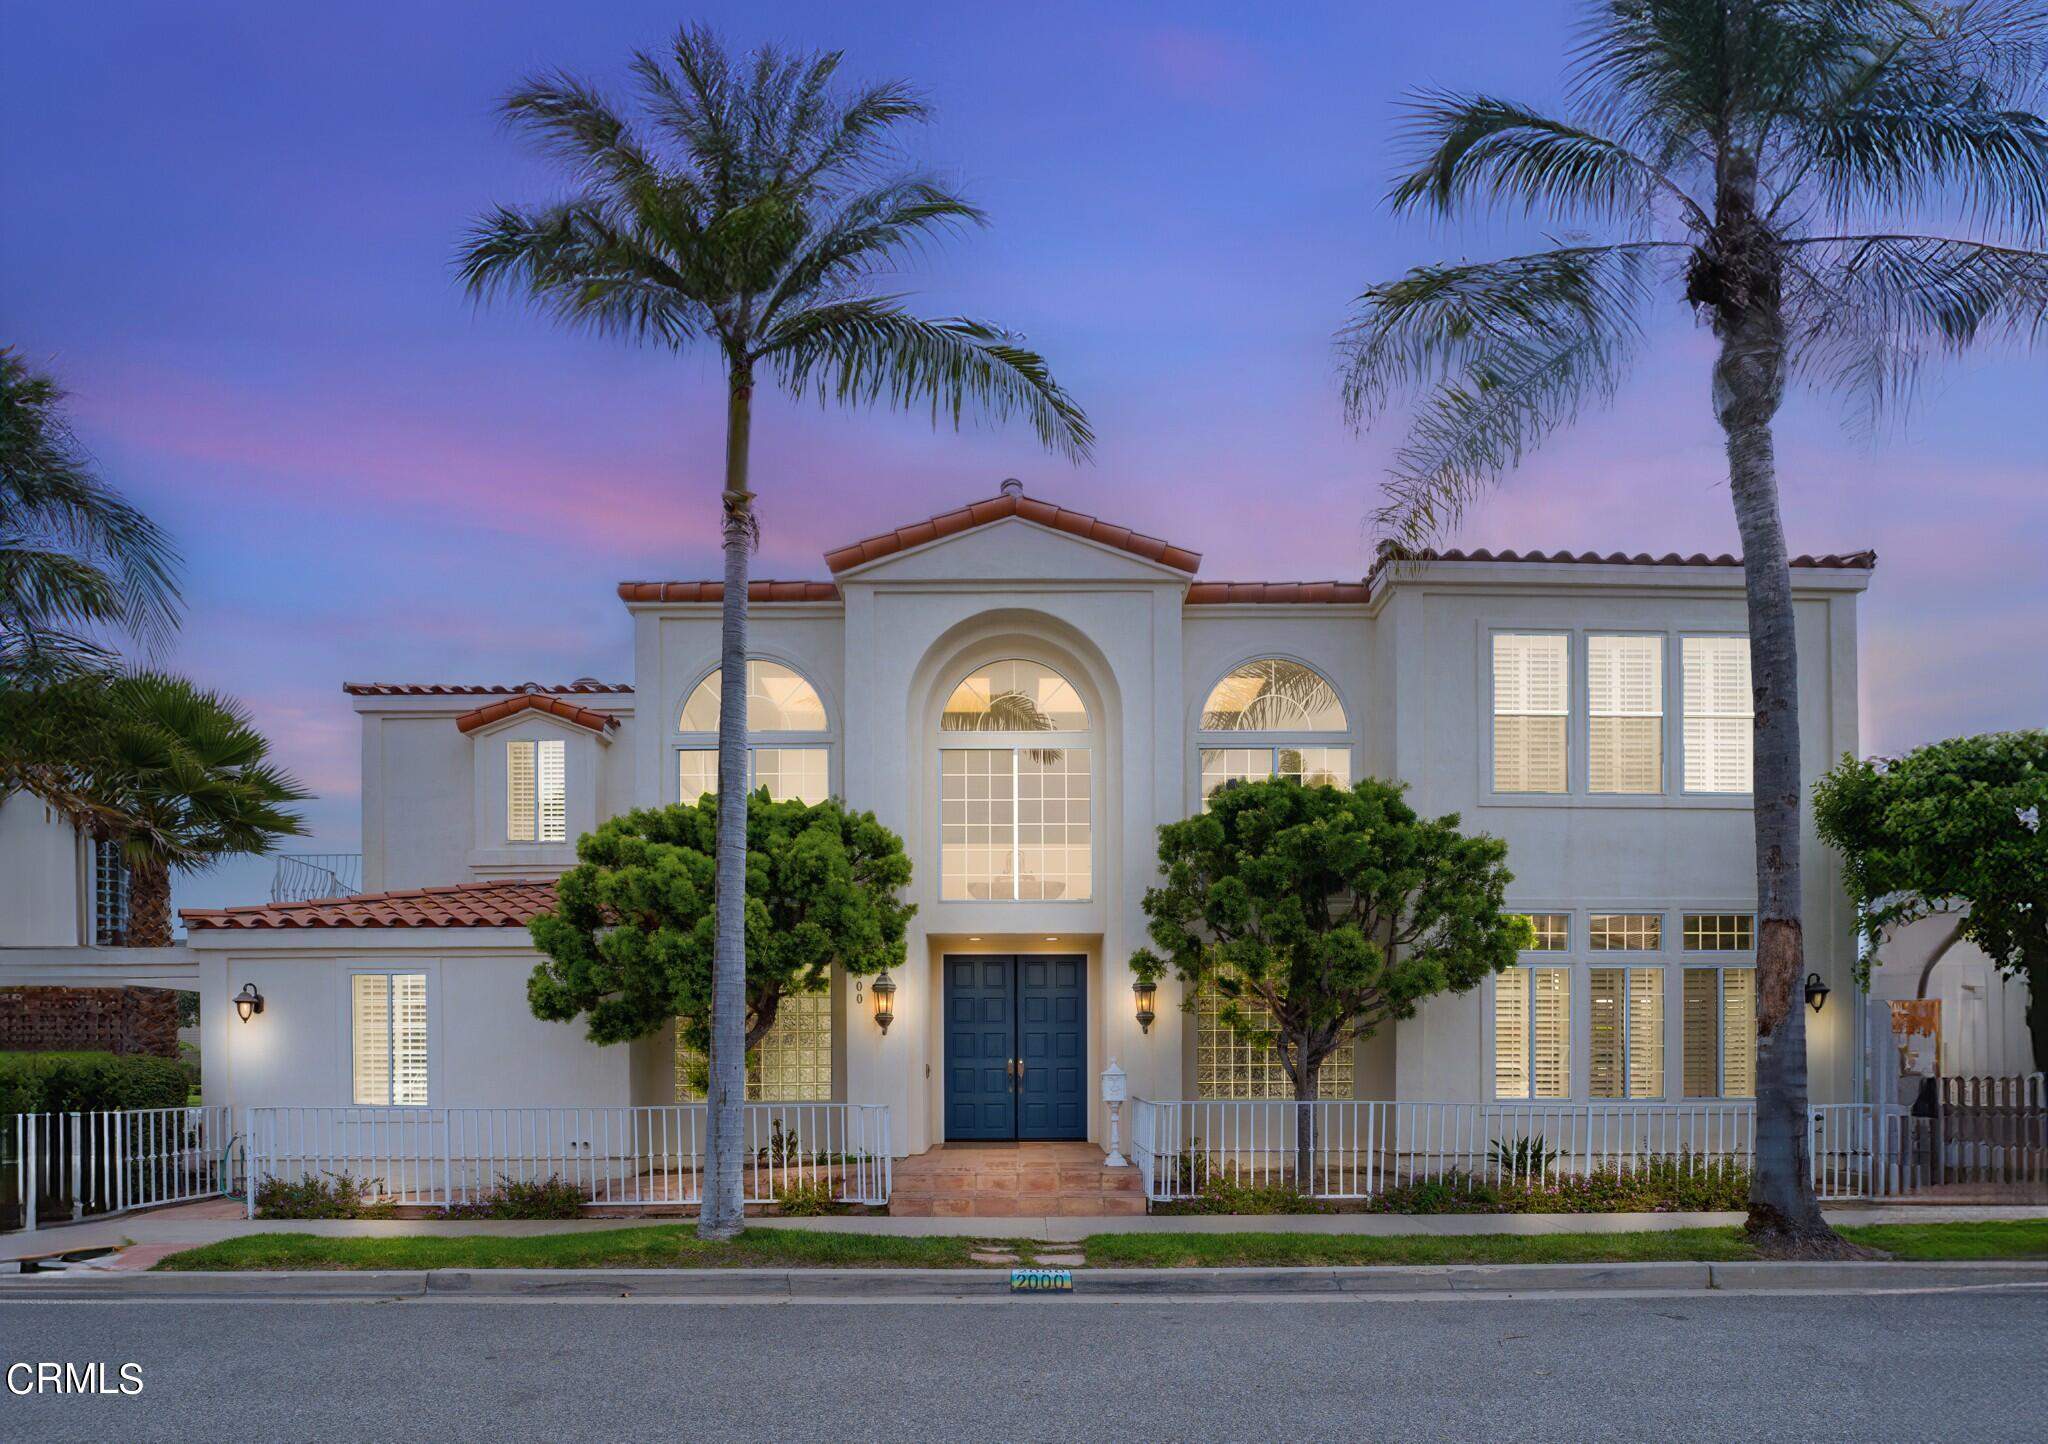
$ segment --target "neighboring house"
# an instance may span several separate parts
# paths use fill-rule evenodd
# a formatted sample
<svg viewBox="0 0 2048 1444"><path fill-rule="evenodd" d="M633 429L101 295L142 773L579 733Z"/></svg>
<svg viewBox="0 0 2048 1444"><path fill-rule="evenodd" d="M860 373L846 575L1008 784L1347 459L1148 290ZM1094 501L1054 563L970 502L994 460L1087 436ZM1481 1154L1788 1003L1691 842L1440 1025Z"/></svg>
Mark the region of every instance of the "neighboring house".
<svg viewBox="0 0 2048 1444"><path fill-rule="evenodd" d="M4 906L0 906L0 948L57 948L118 946L126 935L128 910L128 874L117 843L96 842L38 799L19 792L0 800L0 880L4 880Z"/></svg>
<svg viewBox="0 0 2048 1444"><path fill-rule="evenodd" d="M1955 1077L2018 1076L2038 1069L2027 1024L2028 987L2025 978L2005 973L1976 945L1960 938L1947 945L1959 919L1951 915L1924 918L1895 930L1880 950L1871 980L1871 998L1885 1002L1923 998L1939 1002L1939 1059L1924 1038L1909 1038L1914 1071L1925 1074L1936 1071Z"/></svg>
<svg viewBox="0 0 2048 1444"><path fill-rule="evenodd" d="M1513 902L1536 918L1538 945L1513 970L1469 995L1439 998L1324 1072L1333 1092L1401 1100L1666 1100L1745 1098L1753 1087L1754 890L1748 658L1741 569L1734 558L1447 553L1384 563L1361 583L1204 583L1196 553L1039 500L1007 482L1002 495L826 554L831 579L751 585L753 778L779 796L842 796L902 834L915 867L913 924L886 1034L860 979L785 1012L749 1067L756 1096L887 1103L899 1153L966 1136L1105 1137L1095 1076L1114 1057L1140 1097L1284 1095L1281 1071L1165 984L1149 1035L1135 1021L1128 955L1143 942L1142 895L1155 876L1156 830L1232 779L1284 774L1340 782L1369 774L1405 781L1416 806L1508 840ZM693 1068L668 1036L604 1049L527 1011L528 918L547 907L579 834L625 808L693 799L713 780L721 587L716 581L621 584L636 644L632 686L349 685L363 728L364 896L184 913L205 988L209 1101L264 1104L617 1105L673 1101ZM1875 557L1860 553L1795 560L1806 776L1857 750L1857 608ZM1839 1002L1808 1019L1814 1100L1849 1101L1857 1072L1853 918L1832 856L1809 840L1804 861L1807 958ZM251 983L267 1008L246 1024L215 1004ZM1001 1053L1027 1060L1020 1092Z"/></svg>

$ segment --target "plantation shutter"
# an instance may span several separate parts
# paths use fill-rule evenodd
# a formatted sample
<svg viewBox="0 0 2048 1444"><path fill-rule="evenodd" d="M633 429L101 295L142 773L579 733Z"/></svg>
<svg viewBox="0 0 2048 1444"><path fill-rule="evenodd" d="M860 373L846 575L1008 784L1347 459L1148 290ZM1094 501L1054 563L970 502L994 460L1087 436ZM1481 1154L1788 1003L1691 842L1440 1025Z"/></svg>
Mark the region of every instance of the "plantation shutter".
<svg viewBox="0 0 2048 1444"><path fill-rule="evenodd" d="M1494 635L1494 789L1501 792L1560 793L1566 791L1569 676L1568 638L1563 634L1499 634Z"/></svg>
<svg viewBox="0 0 2048 1444"><path fill-rule="evenodd" d="M1569 1055L1569 972L1564 969L1532 969L1532 1080L1534 1097L1541 1099L1565 1099L1570 1097Z"/></svg>
<svg viewBox="0 0 2048 1444"><path fill-rule="evenodd" d="M1661 969L1630 969L1628 983L1628 1096L1633 1099L1658 1098L1664 1095L1664 1048L1663 1029L1664 975Z"/></svg>
<svg viewBox="0 0 2048 1444"><path fill-rule="evenodd" d="M1623 1006L1624 970L1611 968L1589 970L1589 1096L1596 1098L1620 1098L1624 1096L1627 1046Z"/></svg>
<svg viewBox="0 0 2048 1444"><path fill-rule="evenodd" d="M1655 636L1593 636L1588 638L1589 790L1608 793L1650 793L1662 791L1663 639Z"/></svg>
<svg viewBox="0 0 2048 1444"><path fill-rule="evenodd" d="M539 741L537 766L538 784L538 841L566 841L566 744L562 739Z"/></svg>
<svg viewBox="0 0 2048 1444"><path fill-rule="evenodd" d="M535 742L528 740L513 740L506 744L507 772L507 838L512 841L536 841L536 821Z"/></svg>
<svg viewBox="0 0 2048 1444"><path fill-rule="evenodd" d="M1690 792L1739 793L1752 790L1753 714L1749 643L1746 637L1685 637L1682 646L1684 704L1685 789Z"/></svg>
<svg viewBox="0 0 2048 1444"><path fill-rule="evenodd" d="M1504 1099L1525 1099L1529 1097L1528 1000L1528 969L1510 968L1496 976L1495 1045L1496 1097Z"/></svg>
<svg viewBox="0 0 2048 1444"><path fill-rule="evenodd" d="M1755 1091L1756 1035L1755 999L1755 971L1751 969L1727 969L1722 972L1724 1046L1723 1095L1729 1097L1752 1097Z"/></svg>
<svg viewBox="0 0 2048 1444"><path fill-rule="evenodd" d="M390 976L391 1002L392 1103L424 1107L428 1102L428 1028L425 975L421 974L399 974Z"/></svg>
<svg viewBox="0 0 2048 1444"><path fill-rule="evenodd" d="M391 1100L391 1023L387 977L380 974L357 974L351 978L351 1019L353 1070L353 1102L365 1106L386 1106Z"/></svg>
<svg viewBox="0 0 2048 1444"><path fill-rule="evenodd" d="M1720 1030L1719 969L1685 969L1683 980L1683 1087L1686 1098L1710 1098L1719 1096Z"/></svg>

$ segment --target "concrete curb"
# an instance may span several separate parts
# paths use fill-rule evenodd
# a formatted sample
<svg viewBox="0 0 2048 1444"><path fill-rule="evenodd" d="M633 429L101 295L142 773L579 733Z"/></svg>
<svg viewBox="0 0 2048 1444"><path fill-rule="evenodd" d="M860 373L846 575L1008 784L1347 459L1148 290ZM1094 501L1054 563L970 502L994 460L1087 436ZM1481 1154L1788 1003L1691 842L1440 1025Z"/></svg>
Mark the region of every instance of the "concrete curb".
<svg viewBox="0 0 2048 1444"><path fill-rule="evenodd" d="M0 1302L34 1299L105 1300L146 1298L209 1299L562 1299L657 1298L775 1301L1008 1297L1007 1269L748 1270L744 1269L326 1271L47 1274L0 1279ZM1323 1268L1075 1269L1075 1293L1091 1297L1332 1296L1722 1291L1815 1293L2013 1286L2048 1287L2048 1262L1938 1263L1669 1263L1394 1266Z"/></svg>

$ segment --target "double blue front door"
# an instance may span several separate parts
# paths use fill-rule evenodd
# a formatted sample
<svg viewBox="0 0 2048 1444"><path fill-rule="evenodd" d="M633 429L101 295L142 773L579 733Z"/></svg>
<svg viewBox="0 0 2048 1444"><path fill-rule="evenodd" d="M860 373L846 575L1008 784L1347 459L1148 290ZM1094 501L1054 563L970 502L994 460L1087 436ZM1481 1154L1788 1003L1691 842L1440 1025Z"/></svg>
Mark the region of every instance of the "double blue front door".
<svg viewBox="0 0 2048 1444"><path fill-rule="evenodd" d="M1087 1131L1085 1080L1085 960L1078 956L946 956L945 961L945 1136L949 1141L1084 1139Z"/></svg>

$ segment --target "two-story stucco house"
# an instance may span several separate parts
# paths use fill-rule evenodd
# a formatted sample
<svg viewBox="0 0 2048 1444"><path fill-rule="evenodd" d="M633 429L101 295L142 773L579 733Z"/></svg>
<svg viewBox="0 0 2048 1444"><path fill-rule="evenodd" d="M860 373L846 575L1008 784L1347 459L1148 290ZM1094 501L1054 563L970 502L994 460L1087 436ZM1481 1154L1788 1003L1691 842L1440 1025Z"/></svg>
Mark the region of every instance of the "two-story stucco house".
<svg viewBox="0 0 2048 1444"><path fill-rule="evenodd" d="M779 796L842 796L900 833L913 860L916 913L887 1031L876 1025L874 990L843 979L813 1005L787 1009L750 1067L755 1096L887 1104L898 1155L956 1138L1104 1138L1095 1075L1114 1057L1145 1098L1265 1097L1285 1092L1279 1070L1164 986L1149 1032L1136 1020L1128 956L1142 942L1141 896L1155 878L1156 831L1233 778L1399 779L1420 808L1508 840L1514 902L1536 919L1538 948L1480 991L1437 999L1324 1075L1341 1096L1412 1100L1690 1100L1745 1097L1753 1086L1750 691L1740 566L1730 557L1440 553L1381 567L1361 582L1203 582L1197 553L1037 499L1006 482L1000 495L827 553L827 579L752 584L750 694L754 778ZM364 896L184 914L210 1003L254 986L266 1008L246 1023L222 1005L206 1008L209 1101L258 1104L613 1105L672 1103L690 1072L670 1037L605 1048L527 1011L528 918L546 906L579 834L623 808L696 798L714 779L720 584L625 582L618 591L635 634L632 683L557 686L349 685L362 722ZM1857 749L1857 605L1875 558L1859 553L1795 560L1806 772ZM1815 1101L1852 1097L1857 1010L1850 911L1831 856L1810 842L1804 861L1809 962L1843 1002L1809 1019ZM948 1026L955 1015L1033 1017L1040 1036L1014 1042L1024 1081L954 1064L982 1042Z"/></svg>

